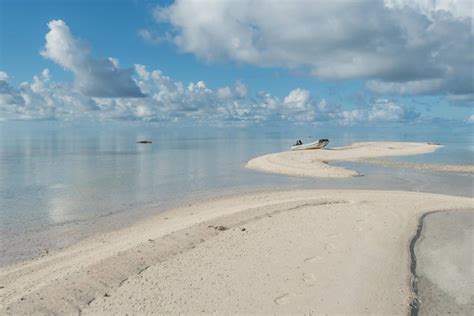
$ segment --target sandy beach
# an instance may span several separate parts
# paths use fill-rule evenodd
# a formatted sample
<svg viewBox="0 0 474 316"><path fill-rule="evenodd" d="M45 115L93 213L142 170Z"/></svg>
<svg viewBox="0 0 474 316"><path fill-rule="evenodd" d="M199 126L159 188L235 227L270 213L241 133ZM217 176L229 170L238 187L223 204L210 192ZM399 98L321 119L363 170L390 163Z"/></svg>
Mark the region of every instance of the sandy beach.
<svg viewBox="0 0 474 316"><path fill-rule="evenodd" d="M474 19L473 0L312 0L249 0L126 0L116 1L0 0L0 316L35 315L246 315L322 315L326 316L399 315L474 315Z"/></svg>
<svg viewBox="0 0 474 316"><path fill-rule="evenodd" d="M92 238L61 251L50 253L44 257L2 269L0 273L1 314L60 313L84 314L167 313L309 313L348 314L408 314L412 297L409 245L416 231L419 219L423 213L447 209L470 210L474 207L471 198L407 192L339 190L301 190L265 192L210 200L172 210L128 228Z"/></svg>
<svg viewBox="0 0 474 316"><path fill-rule="evenodd" d="M252 169L260 171L296 176L311 177L344 178L352 177L360 175L357 171L330 165L331 161L358 161L386 157L417 155L436 151L441 145L426 143L396 142L361 142L352 144L351 146L314 150L289 151L270 154L254 158L247 162L246 167ZM442 171L446 171L449 167L443 166Z"/></svg>

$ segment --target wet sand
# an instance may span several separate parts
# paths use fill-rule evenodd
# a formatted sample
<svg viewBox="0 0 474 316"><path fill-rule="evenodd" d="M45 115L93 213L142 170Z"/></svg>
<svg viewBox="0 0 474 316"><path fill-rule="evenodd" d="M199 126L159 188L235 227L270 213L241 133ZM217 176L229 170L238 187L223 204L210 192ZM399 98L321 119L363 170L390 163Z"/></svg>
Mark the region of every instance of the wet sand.
<svg viewBox="0 0 474 316"><path fill-rule="evenodd" d="M395 142L362 142L360 143L355 143L350 146L318 150L311 150L289 151L270 154L254 158L247 162L246 167L252 169L266 172L307 177L345 178L352 177L360 175L357 171L329 165L331 161L356 161L375 158L399 156L415 155L433 152L443 146L427 143Z"/></svg>
<svg viewBox="0 0 474 316"><path fill-rule="evenodd" d="M300 190L296 191L277 191L214 199L172 210L127 228L88 239L64 250L50 253L44 257L5 268L0 270L0 314L63 313L84 314L219 313L283 313L376 314L407 315L412 298L409 244L417 228L420 216L427 212L451 209L472 210L473 200L468 198L422 193L378 191L334 190Z"/></svg>
<svg viewBox="0 0 474 316"><path fill-rule="evenodd" d="M414 251L414 259L416 263L416 273L417 277L415 285L418 293L419 307L418 315L445 315L449 314L456 315L470 315L474 309L474 267L473 263L474 241L474 210L464 211L454 210L426 214L420 223L421 227L421 232L415 244Z"/></svg>

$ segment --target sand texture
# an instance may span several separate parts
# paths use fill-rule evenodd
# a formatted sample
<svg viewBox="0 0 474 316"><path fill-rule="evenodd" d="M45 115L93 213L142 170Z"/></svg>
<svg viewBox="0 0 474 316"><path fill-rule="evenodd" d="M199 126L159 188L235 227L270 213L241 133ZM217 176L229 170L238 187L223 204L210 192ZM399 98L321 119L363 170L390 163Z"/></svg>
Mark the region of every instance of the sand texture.
<svg viewBox="0 0 474 316"><path fill-rule="evenodd" d="M60 313L77 314L101 314L214 313L218 314L241 313L290 313L407 315L412 300L409 244L415 234L421 213L447 209L465 210L473 208L473 199L420 193L376 191L312 190L265 192L210 200L169 211L128 228L86 240L71 247L25 263L2 269L0 273L0 314Z"/></svg>
<svg viewBox="0 0 474 316"><path fill-rule="evenodd" d="M246 167L252 169L266 172L284 174L295 176L314 177L343 178L357 176L360 174L356 171L327 164L332 161L357 161L365 159L398 156L415 155L433 152L443 146L424 143L398 142L364 142L362 143L355 143L351 146L318 150L289 151L270 154L254 158L247 162Z"/></svg>

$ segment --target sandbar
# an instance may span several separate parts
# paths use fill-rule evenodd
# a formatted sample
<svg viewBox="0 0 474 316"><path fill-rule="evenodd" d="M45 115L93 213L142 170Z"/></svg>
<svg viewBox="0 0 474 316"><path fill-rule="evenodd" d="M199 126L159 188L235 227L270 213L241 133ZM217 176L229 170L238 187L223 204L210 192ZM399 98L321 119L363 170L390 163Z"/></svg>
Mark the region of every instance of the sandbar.
<svg viewBox="0 0 474 316"><path fill-rule="evenodd" d="M361 142L355 143L350 146L315 150L288 151L264 155L252 159L247 162L246 167L252 169L266 172L296 176L311 177L342 178L354 177L360 175L357 171L330 165L330 161L358 161L366 159L386 157L414 155L429 153L433 152L443 145L427 143L401 142Z"/></svg>
<svg viewBox="0 0 474 316"><path fill-rule="evenodd" d="M423 213L451 209L472 211L473 199L435 194L389 191L341 190L296 190L263 192L207 200L168 211L124 229L90 238L63 250L0 270L0 313L4 315L40 313L81 314L210 314L258 313L263 314L315 313L322 314L376 314L407 315L414 297L411 286L410 243L417 229L419 220Z"/></svg>

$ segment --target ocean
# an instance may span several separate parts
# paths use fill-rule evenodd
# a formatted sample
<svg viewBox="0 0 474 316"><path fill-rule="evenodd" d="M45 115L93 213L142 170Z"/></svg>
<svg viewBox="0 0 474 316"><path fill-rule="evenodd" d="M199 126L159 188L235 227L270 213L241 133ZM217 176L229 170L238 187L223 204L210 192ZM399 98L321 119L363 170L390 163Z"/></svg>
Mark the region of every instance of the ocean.
<svg viewBox="0 0 474 316"><path fill-rule="evenodd" d="M285 129L247 128L163 128L145 125L123 124L76 125L52 122L31 123L30 122L0 123L0 266L42 255L49 251L67 246L95 234L123 227L174 206L216 196L270 189L323 188L379 189L417 191L466 196L473 196L473 176L384 167L372 164L339 162L335 164L356 169L365 176L348 179L311 179L269 174L248 170L243 167L248 159L262 154L286 150L298 139L306 140L329 137L331 146L344 146L359 141L373 141L382 140L438 142L446 146L436 152L424 155L389 158L395 160L447 164L473 164L474 143L470 127L440 128L435 126L402 128L309 127ZM152 140L153 144L137 144L137 140Z"/></svg>

